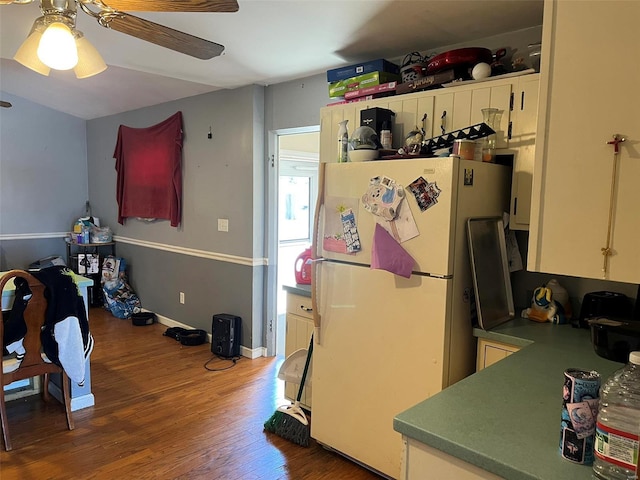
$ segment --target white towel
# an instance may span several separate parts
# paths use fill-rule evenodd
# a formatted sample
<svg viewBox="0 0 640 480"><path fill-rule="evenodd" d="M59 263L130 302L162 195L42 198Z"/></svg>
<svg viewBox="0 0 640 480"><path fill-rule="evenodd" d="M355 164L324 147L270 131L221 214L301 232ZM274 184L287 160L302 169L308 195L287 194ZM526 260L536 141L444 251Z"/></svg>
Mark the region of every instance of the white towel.
<svg viewBox="0 0 640 480"><path fill-rule="evenodd" d="M54 331L54 336L58 346L58 357L61 364L70 379L80 385L84 384L85 376L85 361L84 348L81 331L78 318L74 316L70 316L55 324Z"/></svg>

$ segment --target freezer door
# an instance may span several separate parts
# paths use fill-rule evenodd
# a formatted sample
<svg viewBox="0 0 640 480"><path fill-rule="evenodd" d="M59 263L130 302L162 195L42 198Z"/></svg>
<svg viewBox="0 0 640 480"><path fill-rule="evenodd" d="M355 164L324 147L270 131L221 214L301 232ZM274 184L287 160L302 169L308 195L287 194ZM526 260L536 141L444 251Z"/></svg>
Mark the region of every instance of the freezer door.
<svg viewBox="0 0 640 480"><path fill-rule="evenodd" d="M452 214L457 185L453 179L457 178L458 164L449 158L395 160L332 164L326 164L324 192L324 207L320 218L321 234L318 240L316 252L324 257L370 266L373 235L376 222L387 227L389 231L415 260L414 271L443 275L450 274L453 257L450 237L453 229ZM382 194L393 195L386 188L370 187L371 178L386 177L394 181L400 194L403 198L399 205L397 220L388 222L388 211L382 205L375 214L366 209L362 196L367 196L367 202L373 204L380 190ZM345 247L342 211L353 209L361 250L356 253L345 253ZM440 191L435 203L424 211L419 208L416 198L407 187L420 178L424 179L434 192ZM390 199L387 195L384 204Z"/></svg>
<svg viewBox="0 0 640 480"><path fill-rule="evenodd" d="M453 281L413 275L409 280L386 272L363 267L321 262L320 310L322 318L322 342L314 347L311 435L320 442L393 478L400 478L401 437L393 428L393 416L442 390L448 366L445 354L449 333L447 310ZM471 325L467 333L471 337Z"/></svg>

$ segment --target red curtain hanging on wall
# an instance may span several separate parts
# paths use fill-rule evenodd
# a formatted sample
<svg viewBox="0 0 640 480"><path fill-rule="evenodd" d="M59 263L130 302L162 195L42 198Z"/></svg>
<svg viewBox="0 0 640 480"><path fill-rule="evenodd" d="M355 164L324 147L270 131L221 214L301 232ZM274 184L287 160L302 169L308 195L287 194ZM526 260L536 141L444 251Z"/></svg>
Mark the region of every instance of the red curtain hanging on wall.
<svg viewBox="0 0 640 480"><path fill-rule="evenodd" d="M181 219L182 179L182 143L183 137L182 112L178 112L162 122L148 128L134 128L120 125L116 147L113 155L116 160L117 183L118 223L123 224L126 217L135 217L168 219L173 227L179 226Z"/></svg>

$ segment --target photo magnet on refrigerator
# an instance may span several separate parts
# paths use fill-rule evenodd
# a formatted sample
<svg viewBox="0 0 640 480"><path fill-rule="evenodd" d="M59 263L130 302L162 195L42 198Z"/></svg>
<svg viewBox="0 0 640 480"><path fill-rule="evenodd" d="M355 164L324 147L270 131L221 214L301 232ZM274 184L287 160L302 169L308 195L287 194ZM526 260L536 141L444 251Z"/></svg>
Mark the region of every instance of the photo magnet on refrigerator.
<svg viewBox="0 0 640 480"><path fill-rule="evenodd" d="M421 211L423 212L437 203L438 197L441 191L435 182L430 183L422 177L420 177L413 181L408 187L415 197Z"/></svg>
<svg viewBox="0 0 640 480"><path fill-rule="evenodd" d="M356 223L355 216L352 209L348 209L340 213L343 227L344 237L346 243L347 253L355 253L361 250L361 245Z"/></svg>

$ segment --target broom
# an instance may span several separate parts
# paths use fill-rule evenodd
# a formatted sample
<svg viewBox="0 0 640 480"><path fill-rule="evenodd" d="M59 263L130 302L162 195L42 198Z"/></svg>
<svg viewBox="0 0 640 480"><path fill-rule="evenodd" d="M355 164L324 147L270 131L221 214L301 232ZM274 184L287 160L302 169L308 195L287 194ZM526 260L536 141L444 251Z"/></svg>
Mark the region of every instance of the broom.
<svg viewBox="0 0 640 480"><path fill-rule="evenodd" d="M303 372L295 403L291 405L286 405L280 406L268 420L264 424L264 429L298 445L306 447L309 446L310 434L310 429L309 422L303 410L299 405L306 379L313 349L313 334L312 334Z"/></svg>

